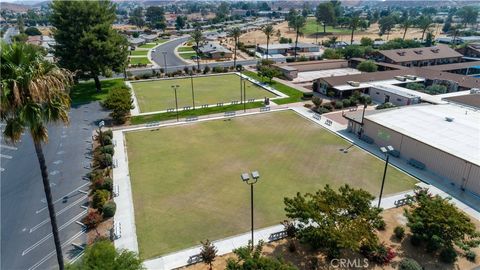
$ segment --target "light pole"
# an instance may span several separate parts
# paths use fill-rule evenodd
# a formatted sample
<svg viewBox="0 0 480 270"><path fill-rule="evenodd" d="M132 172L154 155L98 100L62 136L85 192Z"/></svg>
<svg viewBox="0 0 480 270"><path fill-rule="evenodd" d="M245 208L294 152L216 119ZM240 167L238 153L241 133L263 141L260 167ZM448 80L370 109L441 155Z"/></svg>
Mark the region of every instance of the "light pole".
<svg viewBox="0 0 480 270"><path fill-rule="evenodd" d="M195 97L194 92L193 77L193 71L190 72L191 83L192 99L193 110L194 108L195 110Z"/></svg>
<svg viewBox="0 0 480 270"><path fill-rule="evenodd" d="M165 52L162 52L162 53L164 57L164 61L165 71L165 76L167 73L167 65L166 58L167 52L163 51Z"/></svg>
<svg viewBox="0 0 480 270"><path fill-rule="evenodd" d="M246 96L246 82L244 79L243 84L243 97L244 101L243 106L244 104L243 108L244 106L244 114L246 111L246 99L247 101Z"/></svg>
<svg viewBox="0 0 480 270"><path fill-rule="evenodd" d="M240 78L240 101L242 104L243 100L243 94L242 85L242 81L243 79L241 75L239 76Z"/></svg>
<svg viewBox="0 0 480 270"><path fill-rule="evenodd" d="M241 176L242 181L250 185L251 199L251 247L253 251L254 245L254 210L253 191L253 185L257 182L260 177L259 172L254 170L251 174L252 179L250 182L250 177L249 173L242 173Z"/></svg>
<svg viewBox="0 0 480 270"><path fill-rule="evenodd" d="M386 175L387 170L389 162L389 155L394 149L390 144L389 146L383 147L380 148L381 152L385 154L386 155L386 159L383 176L381 187L380 194L378 202L378 208L380 208L381 201L383 193L384 186Z"/></svg>
<svg viewBox="0 0 480 270"><path fill-rule="evenodd" d="M177 90L179 87L179 85L173 85L171 86L174 91L175 97L176 114L177 122L179 121L178 105Z"/></svg>

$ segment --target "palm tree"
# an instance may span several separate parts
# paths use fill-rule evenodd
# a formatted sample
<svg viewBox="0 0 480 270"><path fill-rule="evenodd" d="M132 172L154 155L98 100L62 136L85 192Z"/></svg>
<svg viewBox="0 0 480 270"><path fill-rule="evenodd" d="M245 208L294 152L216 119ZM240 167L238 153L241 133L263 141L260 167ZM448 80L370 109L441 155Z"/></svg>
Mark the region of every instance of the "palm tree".
<svg viewBox="0 0 480 270"><path fill-rule="evenodd" d="M60 270L64 270L64 265L56 218L45 159L42 148L42 143L48 142L48 131L46 125L51 122L58 122L69 123L68 113L70 106L70 100L67 89L73 81L70 72L60 68L44 59L43 53L33 45L15 43L11 45L2 44L2 49L0 53L2 78L0 82L1 92L0 120L6 124L3 134L6 141L10 143L15 143L19 141L23 131L27 129L32 136L37 157L40 167L44 190L47 202L57 258Z"/></svg>
<svg viewBox="0 0 480 270"><path fill-rule="evenodd" d="M422 29L422 35L421 39L422 41L424 40L424 36L427 30L432 26L432 22L433 22L431 18L427 16L421 16L418 21L418 23L417 23L419 28Z"/></svg>
<svg viewBox="0 0 480 270"><path fill-rule="evenodd" d="M194 41L196 45L196 50L195 48L197 59L197 69L200 70L199 61L200 58L199 53L199 46L201 42L202 42L204 38L202 32L200 28L196 28L192 34L191 36Z"/></svg>
<svg viewBox="0 0 480 270"><path fill-rule="evenodd" d="M401 39L405 40L406 35L407 31L411 25L412 23L412 21L407 18L402 22L402 24L401 25L404 30L403 38Z"/></svg>
<svg viewBox="0 0 480 270"><path fill-rule="evenodd" d="M354 32L358 27L359 26L361 21L359 17L357 16L355 16L350 19L350 21L349 26L351 30L351 44L353 44L353 40Z"/></svg>
<svg viewBox="0 0 480 270"><path fill-rule="evenodd" d="M294 53L294 59L296 62L297 52L298 37L303 34L301 31L301 30L305 25L306 21L305 17L304 17L300 15L296 15L292 20L292 25L295 30L296 34L295 44Z"/></svg>
<svg viewBox="0 0 480 270"><path fill-rule="evenodd" d="M267 41L267 45L266 58L268 61L269 47L270 37L273 36L274 32L273 26L271 25L266 25L262 30L262 32L266 35Z"/></svg>
<svg viewBox="0 0 480 270"><path fill-rule="evenodd" d="M241 35L241 31L239 27L236 27L231 30L230 35L233 37L234 41L234 67L236 67L237 52L237 48L240 35Z"/></svg>

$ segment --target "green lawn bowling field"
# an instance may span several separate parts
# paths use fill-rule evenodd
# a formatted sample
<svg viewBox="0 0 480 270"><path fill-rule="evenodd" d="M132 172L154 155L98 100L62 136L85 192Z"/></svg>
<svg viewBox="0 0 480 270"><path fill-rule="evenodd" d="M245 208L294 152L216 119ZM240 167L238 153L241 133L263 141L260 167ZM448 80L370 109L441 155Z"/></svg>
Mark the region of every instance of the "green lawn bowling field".
<svg viewBox="0 0 480 270"><path fill-rule="evenodd" d="M175 108L175 96L171 85L178 85L177 96L179 109L185 106L193 106L191 78L166 79L138 82L131 82L132 87L137 100L140 112L146 112L163 111L171 108ZM240 101L240 76L233 74L226 74L224 75L198 76L193 78L195 105L199 107L204 104L215 105L220 102L228 103L232 101ZM246 88L246 100L253 98L260 99L265 97L274 98L276 95L261 87L248 81L244 80Z"/></svg>
<svg viewBox="0 0 480 270"><path fill-rule="evenodd" d="M239 179L242 172L258 170L261 177L255 188L255 227L260 228L277 224L285 219L283 198L297 193L314 192L328 184L336 188L346 183L357 188L362 188L378 196L385 162L354 146L346 154L338 150L351 144L347 141L292 111L281 111L234 118L230 121L213 120L178 126L162 127L156 130L131 131L126 133L126 143L133 196L136 230L141 258L146 259L193 246L206 239L215 240L250 231L250 188ZM416 183L415 179L390 166L386 179L385 195L412 189Z"/></svg>

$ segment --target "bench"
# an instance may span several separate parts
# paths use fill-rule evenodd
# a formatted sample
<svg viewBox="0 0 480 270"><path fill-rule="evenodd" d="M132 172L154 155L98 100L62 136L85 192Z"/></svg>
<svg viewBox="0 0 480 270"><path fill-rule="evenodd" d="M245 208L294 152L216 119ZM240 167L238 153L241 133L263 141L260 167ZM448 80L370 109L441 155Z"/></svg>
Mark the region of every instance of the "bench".
<svg viewBox="0 0 480 270"><path fill-rule="evenodd" d="M165 111L170 112L174 112L175 110L175 108L169 108Z"/></svg>
<svg viewBox="0 0 480 270"><path fill-rule="evenodd" d="M374 142L374 140L368 136L364 135L362 135L360 139L365 142L369 144L373 144Z"/></svg>
<svg viewBox="0 0 480 270"><path fill-rule="evenodd" d="M114 239L118 239L121 238L121 224L122 223L118 222L114 224L114 228L113 228L114 230L113 235Z"/></svg>
<svg viewBox="0 0 480 270"><path fill-rule="evenodd" d="M408 204L414 201L414 198L412 197L408 197L406 198L394 201L394 205L397 207L400 207Z"/></svg>
<svg viewBox="0 0 480 270"><path fill-rule="evenodd" d="M248 99L248 101L249 103L254 102L255 102L255 99L253 98L252 98Z"/></svg>
<svg viewBox="0 0 480 270"><path fill-rule="evenodd" d="M222 102L220 102L216 104L218 105L216 106L220 107L224 106L224 103Z"/></svg>
<svg viewBox="0 0 480 270"><path fill-rule="evenodd" d="M237 100L235 100L231 101L232 106L233 105L241 103Z"/></svg>
<svg viewBox="0 0 480 270"><path fill-rule="evenodd" d="M113 164L113 168L117 168L118 166L118 160L116 159L114 159L113 162L112 166Z"/></svg>
<svg viewBox="0 0 480 270"><path fill-rule="evenodd" d="M152 127L160 125L160 122L149 122L151 123L147 123L146 126L147 127Z"/></svg>
<svg viewBox="0 0 480 270"><path fill-rule="evenodd" d="M186 122L197 121L198 120L198 116L190 116L186 117Z"/></svg>
<svg viewBox="0 0 480 270"><path fill-rule="evenodd" d="M118 197L119 195L119 185L115 185L113 188L113 189L112 193L114 197Z"/></svg>
<svg viewBox="0 0 480 270"><path fill-rule="evenodd" d="M224 117L232 117L236 115L236 112L234 111L228 111L224 113Z"/></svg>
<svg viewBox="0 0 480 270"><path fill-rule="evenodd" d="M270 107L268 106L264 106L266 107L260 107L260 112L263 112L270 111Z"/></svg>
<svg viewBox="0 0 480 270"><path fill-rule="evenodd" d="M425 165L425 164L419 161L412 158L408 161L408 164L412 166L421 170L424 170L426 166Z"/></svg>
<svg viewBox="0 0 480 270"><path fill-rule="evenodd" d="M393 157L399 158L400 156L400 152L397 150L393 150L389 152Z"/></svg>
<svg viewBox="0 0 480 270"><path fill-rule="evenodd" d="M207 108L210 106L208 104L205 104L201 105L201 108Z"/></svg>
<svg viewBox="0 0 480 270"><path fill-rule="evenodd" d="M313 116L313 118L317 120L321 120L321 115L317 113L314 113Z"/></svg>
<svg viewBox="0 0 480 270"><path fill-rule="evenodd" d="M327 126L331 126L332 125L332 121L328 119L325 121L325 123Z"/></svg>
<svg viewBox="0 0 480 270"><path fill-rule="evenodd" d="M270 234L270 235L268 239L270 242L282 239L287 237L287 231L281 231L279 232Z"/></svg>
<svg viewBox="0 0 480 270"><path fill-rule="evenodd" d="M187 111L192 109L192 106L184 106L183 109L183 111Z"/></svg>
<svg viewBox="0 0 480 270"><path fill-rule="evenodd" d="M196 254L198 255L193 255L188 258L187 262L189 265L194 264L195 264L202 261L202 259L200 255L201 254Z"/></svg>

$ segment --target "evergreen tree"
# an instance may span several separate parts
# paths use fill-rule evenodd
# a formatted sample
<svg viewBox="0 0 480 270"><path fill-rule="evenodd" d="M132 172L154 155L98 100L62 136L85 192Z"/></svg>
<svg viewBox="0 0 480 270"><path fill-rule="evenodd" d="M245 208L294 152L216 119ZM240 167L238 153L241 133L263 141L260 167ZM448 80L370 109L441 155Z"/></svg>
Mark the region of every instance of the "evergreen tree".
<svg viewBox="0 0 480 270"><path fill-rule="evenodd" d="M109 76L113 72L122 72L127 62L128 46L126 39L111 28L115 18L115 5L108 1L64 1L56 0L51 3L52 13L50 19L51 23L55 28L53 32L56 41L55 50L55 55L58 59L61 66L76 72L81 76L94 78L97 91L101 91L101 84L98 76Z"/></svg>

